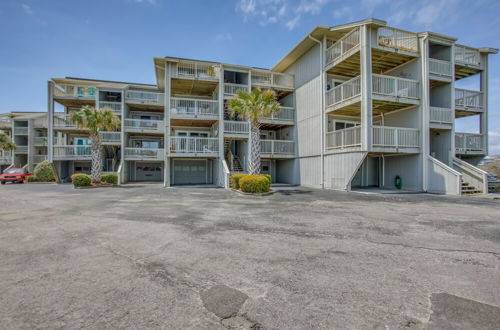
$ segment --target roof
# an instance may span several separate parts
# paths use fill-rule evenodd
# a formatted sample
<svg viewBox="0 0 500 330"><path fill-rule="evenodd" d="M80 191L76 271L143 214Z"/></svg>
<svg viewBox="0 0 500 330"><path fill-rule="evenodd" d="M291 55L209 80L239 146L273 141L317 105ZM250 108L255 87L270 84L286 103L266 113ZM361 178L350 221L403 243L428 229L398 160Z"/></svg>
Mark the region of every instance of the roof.
<svg viewBox="0 0 500 330"><path fill-rule="evenodd" d="M107 80L91 79L87 78L71 77L66 77L64 78L54 78L52 79L55 83L60 84L81 84L96 85L97 87L101 87L116 88L120 89L128 87L132 87L153 89L157 89L157 85L153 84L137 83L117 81Z"/></svg>

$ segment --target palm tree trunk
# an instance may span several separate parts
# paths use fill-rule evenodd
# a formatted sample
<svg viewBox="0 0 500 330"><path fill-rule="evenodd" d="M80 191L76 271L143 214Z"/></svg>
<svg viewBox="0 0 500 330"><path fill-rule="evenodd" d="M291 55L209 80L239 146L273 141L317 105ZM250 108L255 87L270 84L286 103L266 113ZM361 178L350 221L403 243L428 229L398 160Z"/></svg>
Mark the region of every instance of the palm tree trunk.
<svg viewBox="0 0 500 330"><path fill-rule="evenodd" d="M91 154L92 164L91 170L92 182L94 183L98 183L100 182L101 172L101 139L99 134L95 135L97 136L91 136L92 144L92 150Z"/></svg>
<svg viewBox="0 0 500 330"><path fill-rule="evenodd" d="M254 174L260 174L261 166L261 154L260 133L260 129L259 125L251 124L250 132L251 134L251 149L249 165L249 174L253 175Z"/></svg>

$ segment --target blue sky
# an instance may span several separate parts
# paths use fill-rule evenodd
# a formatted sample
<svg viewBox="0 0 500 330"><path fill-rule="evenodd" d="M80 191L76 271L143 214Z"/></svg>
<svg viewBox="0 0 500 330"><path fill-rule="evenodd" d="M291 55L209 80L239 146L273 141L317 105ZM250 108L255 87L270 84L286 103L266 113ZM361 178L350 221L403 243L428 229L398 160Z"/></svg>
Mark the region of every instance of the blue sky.
<svg viewBox="0 0 500 330"><path fill-rule="evenodd" d="M17 111L46 111L46 81L51 77L70 76L147 83L154 83L153 57L172 56L201 59L261 67L271 67L316 25L330 26L371 17L387 20L390 25L417 32L430 30L459 38L459 42L471 46L500 48L500 0L354 0L350 1L330 0L90 0L83 1L68 0L1 0L0 7L0 112ZM500 154L500 59L500 55L490 57L490 140L491 154ZM457 125L457 130L475 132L477 125L476 120L461 120ZM461 87L478 88L478 79L469 79L459 83Z"/></svg>

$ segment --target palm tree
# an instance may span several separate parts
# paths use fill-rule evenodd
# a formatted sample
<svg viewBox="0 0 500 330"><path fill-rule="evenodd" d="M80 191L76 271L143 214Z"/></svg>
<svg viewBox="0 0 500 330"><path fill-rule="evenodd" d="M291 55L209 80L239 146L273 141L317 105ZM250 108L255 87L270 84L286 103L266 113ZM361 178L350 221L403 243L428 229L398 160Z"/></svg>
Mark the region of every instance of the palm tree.
<svg viewBox="0 0 500 330"><path fill-rule="evenodd" d="M120 119L115 115L111 109L107 108L97 109L90 106L84 106L80 111L71 114L70 119L77 127L85 129L89 131L89 136L92 142L92 149L91 154L92 164L91 171L92 181L96 183L100 182L101 170L101 146L102 144L100 132L103 131L116 131L121 125Z"/></svg>
<svg viewBox="0 0 500 330"><path fill-rule="evenodd" d="M11 140L7 135L1 132L0 133L0 150L5 151L12 151L16 149L16 144L13 142Z"/></svg>
<svg viewBox="0 0 500 330"><path fill-rule="evenodd" d="M239 90L233 99L228 100L229 113L234 116L240 116L250 122L250 130L251 150L249 162L249 174L259 174L261 167L261 155L260 132L261 120L281 111L280 105L277 101L275 92L271 90L261 90L260 88L256 88L249 92Z"/></svg>

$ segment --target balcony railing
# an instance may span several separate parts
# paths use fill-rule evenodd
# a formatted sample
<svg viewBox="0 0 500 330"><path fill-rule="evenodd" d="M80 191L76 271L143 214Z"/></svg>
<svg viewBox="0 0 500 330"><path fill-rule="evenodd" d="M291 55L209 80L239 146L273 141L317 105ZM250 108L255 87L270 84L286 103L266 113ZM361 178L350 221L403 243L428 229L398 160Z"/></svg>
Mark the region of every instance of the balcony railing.
<svg viewBox="0 0 500 330"><path fill-rule="evenodd" d="M249 132L249 123L245 121L224 121L224 133L231 134L248 134Z"/></svg>
<svg viewBox="0 0 500 330"><path fill-rule="evenodd" d="M442 60L434 59L430 58L429 61L429 73L440 76L448 78L452 76L452 66L451 62Z"/></svg>
<svg viewBox="0 0 500 330"><path fill-rule="evenodd" d="M383 27L378 29L378 42L379 46L387 47L410 52L417 53L418 51L418 38L417 34L393 28L389 27Z"/></svg>
<svg viewBox="0 0 500 330"><path fill-rule="evenodd" d="M96 94L97 90L95 86L71 85L62 85L61 88L54 88L54 97L70 97L90 99L95 99Z"/></svg>
<svg viewBox="0 0 500 330"><path fill-rule="evenodd" d="M461 64L479 66L480 64L480 54L478 50L473 48L460 45L455 45L454 49L455 57L455 61L457 64Z"/></svg>
<svg viewBox="0 0 500 330"><path fill-rule="evenodd" d="M186 137L172 136L170 139L170 153L193 153L197 154L202 153L218 153L219 149L219 145L218 138L194 137Z"/></svg>
<svg viewBox="0 0 500 330"><path fill-rule="evenodd" d="M452 111L450 108L436 107L432 107L431 105L430 110L430 122L444 124L452 124L454 119Z"/></svg>
<svg viewBox="0 0 500 330"><path fill-rule="evenodd" d="M287 107L281 106L281 111L278 113L274 113L269 117L268 117L263 120L272 121L294 121L295 115L295 111L293 107Z"/></svg>
<svg viewBox="0 0 500 330"><path fill-rule="evenodd" d="M102 108L110 108L113 112L114 113L118 115L121 115L122 107L122 103L120 102L103 101L99 101L99 107Z"/></svg>
<svg viewBox="0 0 500 330"><path fill-rule="evenodd" d="M17 145L15 150L13 151L16 153L20 153L24 154L28 153L28 146L26 145Z"/></svg>
<svg viewBox="0 0 500 330"><path fill-rule="evenodd" d="M345 35L328 48L325 52L326 54L325 59L326 57L326 66L333 62L346 53L360 44L360 29L361 28L357 27Z"/></svg>
<svg viewBox="0 0 500 330"><path fill-rule="evenodd" d="M482 134L468 133L461 133L457 132L455 135L455 145L456 153L479 152L483 152L485 148L484 147L484 137Z"/></svg>
<svg viewBox="0 0 500 330"><path fill-rule="evenodd" d="M0 165L10 165L12 162L12 158L11 156L7 156L3 155L4 156L0 156Z"/></svg>
<svg viewBox="0 0 500 330"><path fill-rule="evenodd" d="M33 137L33 145L38 146L47 146L48 142L48 137Z"/></svg>
<svg viewBox="0 0 500 330"><path fill-rule="evenodd" d="M46 155L33 155L32 158L32 162L33 164L37 164L48 159L47 157L49 156Z"/></svg>
<svg viewBox="0 0 500 330"><path fill-rule="evenodd" d="M338 103L346 100L350 98L358 95L361 93L360 76L358 76L347 81L331 89L326 92L326 105L327 107Z"/></svg>
<svg viewBox="0 0 500 330"><path fill-rule="evenodd" d="M481 111L483 110L483 103L482 92L478 91L469 90L456 88L455 91L455 103L456 107L461 108L472 110Z"/></svg>
<svg viewBox="0 0 500 330"><path fill-rule="evenodd" d="M211 63L195 62L186 61L182 61L177 64L177 68L175 72L176 77L181 78L193 79L212 80L219 80L220 74L220 69L219 65Z"/></svg>
<svg viewBox="0 0 500 330"><path fill-rule="evenodd" d="M210 100L194 99L171 97L171 113L172 117L179 117L198 118L202 119L207 117L210 118L217 117L219 112L219 100Z"/></svg>
<svg viewBox="0 0 500 330"><path fill-rule="evenodd" d="M121 132L100 132L101 138L101 142L104 144L120 144L121 142Z"/></svg>
<svg viewBox="0 0 500 330"><path fill-rule="evenodd" d="M126 92L125 100L129 103L149 105L158 105L160 106L164 104L163 95L163 93L133 91L130 90Z"/></svg>
<svg viewBox="0 0 500 330"><path fill-rule="evenodd" d="M252 85L263 86L261 87L290 88L294 88L294 79L293 75L275 72L263 70L253 69L251 73L251 81Z"/></svg>
<svg viewBox="0 0 500 330"><path fill-rule="evenodd" d="M55 145L53 148L53 155L54 159L67 159L86 160L91 158L91 154L92 150L91 146L69 145Z"/></svg>
<svg viewBox="0 0 500 330"><path fill-rule="evenodd" d="M380 147L408 148L416 148L420 147L419 130L414 128L389 127L387 126L373 126L373 146Z"/></svg>
<svg viewBox="0 0 500 330"><path fill-rule="evenodd" d="M359 125L354 127L347 128L345 129L337 130L326 133L326 148L330 149L337 148L345 148L359 146L361 145L361 129Z"/></svg>
<svg viewBox="0 0 500 330"><path fill-rule="evenodd" d="M224 94L229 95L236 95L237 91L241 90L244 91L248 91L248 85L244 84L225 83L224 84Z"/></svg>
<svg viewBox="0 0 500 330"><path fill-rule="evenodd" d="M373 78L372 91L374 94L378 94L386 96L402 97L406 98L419 99L419 94L418 81L416 80L409 79L390 76L385 75L373 74Z"/></svg>
<svg viewBox="0 0 500 330"><path fill-rule="evenodd" d="M54 128L60 128L58 129L67 128L71 128L76 129L76 125L70 120L70 115L68 114L58 114L54 116Z"/></svg>
<svg viewBox="0 0 500 330"><path fill-rule="evenodd" d="M126 159L133 160L163 160L164 158L164 149L162 148L130 148L128 147L124 149L125 157Z"/></svg>
<svg viewBox="0 0 500 330"><path fill-rule="evenodd" d="M282 140L261 140L261 154L282 155L294 155L295 153L294 145L294 141Z"/></svg>
<svg viewBox="0 0 500 330"><path fill-rule="evenodd" d="M14 127L14 134L17 135L28 135L28 127Z"/></svg>
<svg viewBox="0 0 500 330"><path fill-rule="evenodd" d="M161 130L163 127L163 121L159 120L155 120L133 119L128 119L128 118L124 120L124 125L126 129L130 129L149 130Z"/></svg>
<svg viewBox="0 0 500 330"><path fill-rule="evenodd" d="M0 117L0 128L10 128L12 123L10 119L11 118L5 117Z"/></svg>

